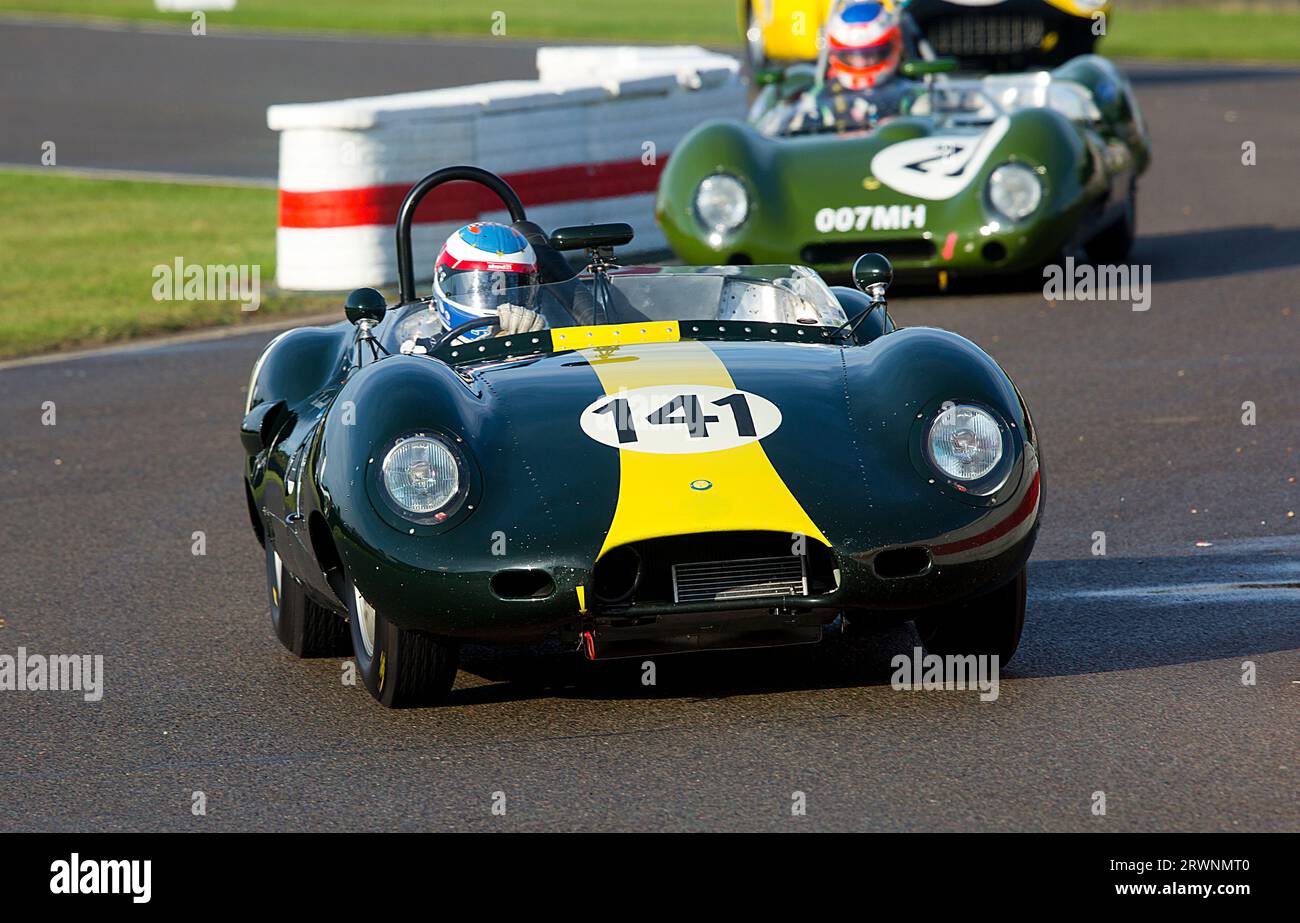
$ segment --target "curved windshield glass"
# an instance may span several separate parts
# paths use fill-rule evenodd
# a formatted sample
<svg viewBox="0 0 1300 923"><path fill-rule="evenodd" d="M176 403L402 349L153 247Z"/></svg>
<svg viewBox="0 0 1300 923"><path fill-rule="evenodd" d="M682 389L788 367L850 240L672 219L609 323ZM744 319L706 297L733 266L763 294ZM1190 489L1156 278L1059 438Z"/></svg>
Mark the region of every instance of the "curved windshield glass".
<svg viewBox="0 0 1300 923"><path fill-rule="evenodd" d="M848 320L837 298L814 271L804 266L774 265L766 266L676 267L627 267L610 270L603 285L587 274L565 282L503 290L499 295L502 304L529 305L541 314L547 327L585 326L600 323L616 324L650 321L743 321L837 327ZM394 326L397 343L439 335L443 329L435 311L423 303L408 306Z"/></svg>
<svg viewBox="0 0 1300 923"><path fill-rule="evenodd" d="M1002 115L1029 108L1052 108L1074 121L1087 123L1099 120L1100 114L1087 88L1079 84L1055 79L1045 73L1023 75L993 75L977 80L954 80L936 81L910 103L910 114L934 118L942 126L978 125L989 124Z"/></svg>

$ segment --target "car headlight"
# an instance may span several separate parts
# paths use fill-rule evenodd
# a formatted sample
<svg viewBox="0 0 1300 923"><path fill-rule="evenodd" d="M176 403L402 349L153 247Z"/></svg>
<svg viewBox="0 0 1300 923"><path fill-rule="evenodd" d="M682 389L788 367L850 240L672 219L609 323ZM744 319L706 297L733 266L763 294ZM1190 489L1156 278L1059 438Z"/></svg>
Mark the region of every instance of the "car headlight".
<svg viewBox="0 0 1300 923"><path fill-rule="evenodd" d="M450 513L449 507L463 495L464 480L458 455L446 441L432 436L411 436L397 441L387 453L382 462L382 479L384 488L391 501L405 514L417 517L435 516L440 513Z"/></svg>
<svg viewBox="0 0 1300 923"><path fill-rule="evenodd" d="M1019 221L1034 212L1039 205L1042 197L1042 188L1040 180L1034 170L1023 164L1013 162L1004 164L995 169L990 176L987 187L989 202L998 213L1012 221Z"/></svg>
<svg viewBox="0 0 1300 923"><path fill-rule="evenodd" d="M697 188L695 196L695 209L698 219L705 228L717 234L722 234L734 230L744 222L748 213L748 198L744 185L735 177L722 172L705 178Z"/></svg>
<svg viewBox="0 0 1300 923"><path fill-rule="evenodd" d="M1001 460L1003 453L1003 437L997 420L988 411L969 405L948 405L940 412L931 425L927 439L927 451L931 462L943 474L960 481L976 481L992 472Z"/></svg>

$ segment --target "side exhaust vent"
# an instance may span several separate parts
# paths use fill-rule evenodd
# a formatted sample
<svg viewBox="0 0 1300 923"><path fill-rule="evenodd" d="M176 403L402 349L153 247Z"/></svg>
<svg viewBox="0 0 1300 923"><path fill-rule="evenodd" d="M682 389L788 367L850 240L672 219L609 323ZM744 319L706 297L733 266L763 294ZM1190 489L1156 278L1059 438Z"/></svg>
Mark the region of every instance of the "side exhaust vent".
<svg viewBox="0 0 1300 923"><path fill-rule="evenodd" d="M793 596L808 596L806 555L783 555L777 556L720 561L673 564L672 571L674 602L679 603L705 602L786 595Z"/></svg>
<svg viewBox="0 0 1300 923"><path fill-rule="evenodd" d="M886 579L895 579L922 575L928 572L931 566L930 552L924 547L912 546L883 551L876 555L872 563L877 576Z"/></svg>
<svg viewBox="0 0 1300 923"><path fill-rule="evenodd" d="M512 569L500 571L493 575L490 581L491 589L496 596L503 599L543 599L553 594L555 589L553 578L544 570Z"/></svg>

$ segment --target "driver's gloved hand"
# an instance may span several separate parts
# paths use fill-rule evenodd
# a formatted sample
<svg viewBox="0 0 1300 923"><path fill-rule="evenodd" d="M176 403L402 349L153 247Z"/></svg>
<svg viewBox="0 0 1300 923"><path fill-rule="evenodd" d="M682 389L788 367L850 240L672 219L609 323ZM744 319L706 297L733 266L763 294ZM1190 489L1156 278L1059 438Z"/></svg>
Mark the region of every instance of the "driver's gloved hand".
<svg viewBox="0 0 1300 923"><path fill-rule="evenodd" d="M498 336L523 334L540 330L545 326L545 321L541 314L521 306L507 304L500 307L498 311L498 322L500 329Z"/></svg>

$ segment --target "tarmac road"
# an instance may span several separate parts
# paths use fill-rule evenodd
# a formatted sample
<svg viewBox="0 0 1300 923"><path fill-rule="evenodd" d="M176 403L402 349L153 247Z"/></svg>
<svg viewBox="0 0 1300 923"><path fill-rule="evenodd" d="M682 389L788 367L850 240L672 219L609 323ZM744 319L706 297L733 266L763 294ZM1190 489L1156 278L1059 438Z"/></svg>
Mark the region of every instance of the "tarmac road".
<svg viewBox="0 0 1300 923"><path fill-rule="evenodd" d="M274 180L277 174L278 136L266 126L266 107L279 102L307 102L451 86L481 81L535 78L534 45L511 40L453 41L308 37L277 33L230 32L213 27L203 36L160 24L86 26L0 18L0 163L40 165L43 141L57 144L58 165L67 168L126 169Z"/></svg>
<svg viewBox="0 0 1300 923"><path fill-rule="evenodd" d="M265 611L261 553L250 533L240 492L237 428L247 374L267 332L0 369L0 653L102 653L106 694L95 704L70 693L0 692L0 830L492 829L1295 830L1300 827L1300 562L1300 456L1300 217L1294 183L1300 172L1299 71L1144 66L1136 71L1158 158L1141 189L1141 238L1132 259L1153 268L1151 310L1137 313L1123 303L1046 302L1040 292L895 299L898 322L953 327L990 350L1016 378L1037 419L1047 464L1045 525L1030 570L1030 614L1020 654L1003 672L998 701L982 704L974 692L894 692L889 659L917 643L910 627L793 650L659 659L657 687L642 687L638 662L590 667L564 651L469 651L450 706L388 713L341 679L340 661L294 661L276 643ZM791 817L792 793L807 793L807 816ZM1241 144L1256 142L1258 166L1241 165ZM44 401L56 402L57 426L41 425ZM1242 402L1255 402L1257 425L1242 425ZM191 813L193 792L206 793L206 817ZM1106 792L1106 816L1090 813L1095 791ZM1257 685L1242 685L1243 661L1255 663ZM1106 532L1107 555L1091 554L1097 530ZM507 814L492 815L494 792L505 792ZM205 533L206 556L192 554L194 531Z"/></svg>

